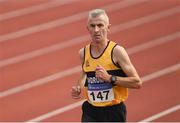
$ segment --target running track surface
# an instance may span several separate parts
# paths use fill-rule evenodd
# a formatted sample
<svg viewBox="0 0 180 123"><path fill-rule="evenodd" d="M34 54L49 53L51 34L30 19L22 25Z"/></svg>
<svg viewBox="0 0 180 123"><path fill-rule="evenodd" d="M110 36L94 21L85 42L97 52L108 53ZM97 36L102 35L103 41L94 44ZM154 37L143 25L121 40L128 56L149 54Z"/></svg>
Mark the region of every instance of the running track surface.
<svg viewBox="0 0 180 123"><path fill-rule="evenodd" d="M129 89L129 97L126 102L128 113L128 121L157 121L161 122L166 121L180 121L180 98L179 94L180 84L180 67L178 55L180 44L180 27L179 23L180 13L180 0L139 0L135 1L131 0L105 0L107 1L83 0L27 0L21 1L1 0L0 3L0 90L0 121L80 121L81 113L81 107L82 99L76 100L72 99L70 95L71 87L75 84L78 79L80 70L80 63L78 54L78 50L85 45L89 43L90 38L86 29L86 19L88 11L95 8L102 8L106 10L110 17L110 21L112 25L109 38L115 41L126 48L133 63L141 77L144 83L142 89L138 90Z"/></svg>

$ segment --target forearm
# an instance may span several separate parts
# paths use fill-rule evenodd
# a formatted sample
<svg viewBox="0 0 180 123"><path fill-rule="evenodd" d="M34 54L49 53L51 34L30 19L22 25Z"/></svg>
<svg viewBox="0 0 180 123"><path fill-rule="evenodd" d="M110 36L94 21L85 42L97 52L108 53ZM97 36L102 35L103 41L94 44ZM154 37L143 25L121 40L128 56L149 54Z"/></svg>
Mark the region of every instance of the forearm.
<svg viewBox="0 0 180 123"><path fill-rule="evenodd" d="M83 71L82 73L79 80L77 81L76 85L72 87L71 94L74 99L78 99L82 96L80 96L81 92L81 88L84 86L84 82L86 78L86 75Z"/></svg>
<svg viewBox="0 0 180 123"><path fill-rule="evenodd" d="M121 86L127 88L131 88L138 89L142 86L142 82L141 82L140 78L136 77L117 77L117 79L115 83L116 85Z"/></svg>
<svg viewBox="0 0 180 123"><path fill-rule="evenodd" d="M83 72L82 71L80 78L77 83L78 86L83 87L85 83L86 78L86 74Z"/></svg>
<svg viewBox="0 0 180 123"><path fill-rule="evenodd" d="M139 76L135 74L134 77L132 74L131 76L129 75L131 77L124 77L114 76L116 77L115 82L116 83L114 83L112 79L112 75L108 74L106 70L104 68L100 67L99 66L97 70L96 68L96 77L105 81L108 82L112 83L122 87L128 88L132 88L139 89L142 85L142 83L139 77L137 77Z"/></svg>

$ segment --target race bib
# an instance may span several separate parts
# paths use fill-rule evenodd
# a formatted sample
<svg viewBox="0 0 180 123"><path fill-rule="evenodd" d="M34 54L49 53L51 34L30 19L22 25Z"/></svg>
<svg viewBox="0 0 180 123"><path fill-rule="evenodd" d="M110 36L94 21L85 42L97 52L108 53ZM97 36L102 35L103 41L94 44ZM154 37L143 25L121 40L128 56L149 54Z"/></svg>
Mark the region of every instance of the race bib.
<svg viewBox="0 0 180 123"><path fill-rule="evenodd" d="M99 84L95 83L96 84L89 83L88 86L88 96L90 101L93 102L105 102L112 101L114 98L114 93L112 87L113 86L109 83L105 83L107 82L103 83L97 83Z"/></svg>

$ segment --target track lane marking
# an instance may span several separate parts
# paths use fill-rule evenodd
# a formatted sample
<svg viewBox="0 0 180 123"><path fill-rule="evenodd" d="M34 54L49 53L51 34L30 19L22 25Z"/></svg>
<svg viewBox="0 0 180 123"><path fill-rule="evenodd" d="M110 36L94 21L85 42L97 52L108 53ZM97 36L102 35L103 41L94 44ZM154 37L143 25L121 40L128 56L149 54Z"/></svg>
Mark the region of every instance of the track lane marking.
<svg viewBox="0 0 180 123"><path fill-rule="evenodd" d="M59 27L66 24L78 21L83 19L87 17L88 13L88 11L86 11L84 12L78 13L70 16L54 20L55 21L49 21L51 22L44 23L34 26L27 28L14 32L2 35L0 35L0 43L3 42L17 38L28 35L34 33L38 32L52 28L56 27L60 26ZM129 0L126 0L118 2L105 6L101 7L101 8L106 10L110 12L113 11L123 8L130 7L128 6L136 5L145 1L149 1L147 0L141 0L135 1Z"/></svg>
<svg viewBox="0 0 180 123"><path fill-rule="evenodd" d="M33 6L20 9L8 12L1 14L0 15L0 21L2 21L16 17L25 15L33 13L44 10L48 9L62 5L70 4L70 3L78 1L79 0L60 0L62 1L58 0L54 0L46 3L42 3L38 5L33 5Z"/></svg>
<svg viewBox="0 0 180 123"><path fill-rule="evenodd" d="M80 64L79 66L76 66L70 69L69 69L62 71L59 72L42 78L29 82L28 82L25 84L12 88L8 89L4 91L0 92L0 98L1 98L14 94L27 90L31 88L39 86L47 83L51 81L65 77L71 75L75 73L80 72L81 68ZM172 33L174 34L170 35L153 40L149 41L148 41L145 43L135 46L131 48L127 49L128 54L131 55L137 53L141 51L146 50L159 45L172 41L178 37L176 36L180 37L180 32L176 33Z"/></svg>
<svg viewBox="0 0 180 123"><path fill-rule="evenodd" d="M152 117L149 117L141 121L139 121L139 123L144 122L150 122L160 118L169 114L177 111L180 110L180 104L176 105L170 108L160 112L156 114L151 116Z"/></svg>
<svg viewBox="0 0 180 123"><path fill-rule="evenodd" d="M62 49L84 42L89 39L90 39L89 35L82 35L84 36L77 37L70 40L65 41L62 43L58 43L45 48L40 49L29 52L22 55L20 55L3 60L0 61L0 67L5 67L5 66L17 63L34 58L49 53ZM146 16L143 17L138 19L129 21L112 27L111 30L111 34L131 28L132 28L148 23L165 17L169 16L173 14L176 14L179 10L180 12L180 7L178 7L171 9L167 10L157 13Z"/></svg>
<svg viewBox="0 0 180 123"><path fill-rule="evenodd" d="M57 115L73 109L82 105L82 102L85 100L80 100L82 101L79 101L75 103L73 103L71 104L60 108L52 111L48 113L42 115L32 119L26 122L38 122ZM143 83L160 77L170 73L174 72L178 70L180 70L180 63L178 64L176 64L166 68L160 70L144 76L142 78ZM157 119L157 116L155 116L145 119L145 121L150 121L155 119L156 117ZM161 115L158 115L158 118L161 116L163 116L162 114L168 114L166 113L162 113ZM171 112L173 111L177 111L175 110L171 110ZM180 104L178 107L179 110L180 106ZM176 106L175 108L177 108Z"/></svg>
<svg viewBox="0 0 180 123"><path fill-rule="evenodd" d="M3 2L8 0L0 0L0 2Z"/></svg>

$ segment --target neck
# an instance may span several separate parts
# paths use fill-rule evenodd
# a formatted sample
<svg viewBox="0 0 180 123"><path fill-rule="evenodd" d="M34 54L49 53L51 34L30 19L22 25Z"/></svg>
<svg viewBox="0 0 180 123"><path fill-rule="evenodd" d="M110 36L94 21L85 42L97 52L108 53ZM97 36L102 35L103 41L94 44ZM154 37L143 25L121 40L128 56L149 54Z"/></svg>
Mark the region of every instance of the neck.
<svg viewBox="0 0 180 123"><path fill-rule="evenodd" d="M91 43L91 47L93 51L97 53L101 53L106 47L108 43L109 40L107 38L106 40L98 42L95 42L95 41Z"/></svg>

